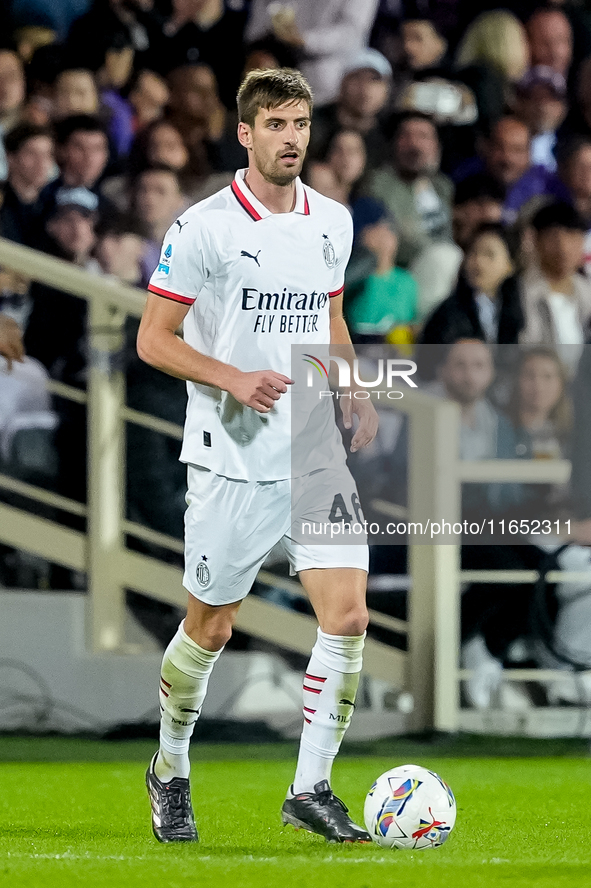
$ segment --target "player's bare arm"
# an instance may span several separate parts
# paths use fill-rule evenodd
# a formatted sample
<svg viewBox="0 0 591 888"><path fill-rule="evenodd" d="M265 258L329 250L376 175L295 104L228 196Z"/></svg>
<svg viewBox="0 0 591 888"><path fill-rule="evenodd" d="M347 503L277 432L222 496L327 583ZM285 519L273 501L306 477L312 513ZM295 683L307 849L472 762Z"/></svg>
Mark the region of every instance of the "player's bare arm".
<svg viewBox="0 0 591 888"><path fill-rule="evenodd" d="M288 377L271 370L244 372L235 367L198 352L180 338L177 333L190 307L149 293L138 335L137 348L140 358L149 364L175 377L194 382L214 386L230 393L236 400L260 413L267 413L292 382Z"/></svg>
<svg viewBox="0 0 591 888"><path fill-rule="evenodd" d="M353 436L350 447L351 452L355 452L362 447L368 446L374 439L377 433L379 420L377 413L370 399L356 399L352 396L351 398L340 398L339 402L343 415L344 426L348 429L352 427L352 415L357 414L359 424ZM331 298L330 309L330 322L331 344L340 346L339 353L344 349L343 356L352 362L355 356L354 350L343 313L343 296L341 294Z"/></svg>

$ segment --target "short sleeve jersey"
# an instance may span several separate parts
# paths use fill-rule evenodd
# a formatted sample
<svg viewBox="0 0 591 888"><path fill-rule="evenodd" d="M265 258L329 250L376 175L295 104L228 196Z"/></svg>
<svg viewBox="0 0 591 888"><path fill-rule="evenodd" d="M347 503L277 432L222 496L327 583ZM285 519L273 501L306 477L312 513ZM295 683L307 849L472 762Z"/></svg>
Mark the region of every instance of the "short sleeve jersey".
<svg viewBox="0 0 591 888"><path fill-rule="evenodd" d="M344 276L352 245L352 220L347 208L296 181L296 200L293 212L275 215L256 199L244 181L246 170L239 170L232 185L188 209L170 228L164 240L159 264L147 288L155 294L191 306L183 326L184 340L199 352L246 371L271 369L292 378L291 345L327 346L330 341L330 299L343 292ZM203 466L225 477L252 481L277 480L292 477L291 452L291 386L266 415L238 403L230 394L211 386L189 382L187 414L180 461ZM344 457L344 450L333 421L332 440L319 456L317 469Z"/></svg>

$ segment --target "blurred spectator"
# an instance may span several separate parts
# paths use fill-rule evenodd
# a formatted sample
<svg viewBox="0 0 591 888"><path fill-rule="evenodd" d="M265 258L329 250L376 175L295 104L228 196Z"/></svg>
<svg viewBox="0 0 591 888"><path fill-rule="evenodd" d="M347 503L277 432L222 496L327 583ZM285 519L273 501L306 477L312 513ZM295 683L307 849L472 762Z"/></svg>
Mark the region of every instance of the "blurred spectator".
<svg viewBox="0 0 591 888"><path fill-rule="evenodd" d="M9 373L12 366L12 361L17 361L22 362L24 355L24 350L21 331L16 321L0 312L0 355L6 359Z"/></svg>
<svg viewBox="0 0 591 888"><path fill-rule="evenodd" d="M103 273L115 277L119 280L133 286L144 287L145 281L142 272L142 263L146 250L146 244L137 227L120 218L113 218L102 224L97 225L97 240L94 253Z"/></svg>
<svg viewBox="0 0 591 888"><path fill-rule="evenodd" d="M395 219L399 239L398 264L411 272L419 287L419 313L422 318L451 291L461 259L461 251L451 240L451 206L453 187L449 179L439 172L440 150L437 129L429 117L415 112L400 116L393 138L391 163L382 167L371 174L369 182L370 193L378 200L382 201Z"/></svg>
<svg viewBox="0 0 591 888"><path fill-rule="evenodd" d="M105 42L104 58L95 73L96 81L100 89L100 100L111 144L118 158L127 158L133 139L133 110L131 104L122 96L121 92L130 79L133 67L135 52L130 35L123 33L114 35L111 40Z"/></svg>
<svg viewBox="0 0 591 888"><path fill-rule="evenodd" d="M60 73L68 66L64 56L64 47L54 44L39 47L35 52L26 70L27 78L27 97L22 113L22 118L27 121L38 125L49 126L53 121L54 95L54 84Z"/></svg>
<svg viewBox="0 0 591 888"><path fill-rule="evenodd" d="M445 171L454 169L462 158L470 157L475 151L476 126L479 116L476 98L472 89L463 79L463 75L455 70L447 53L447 41L438 28L433 16L431 5L418 4L410 10L406 8L406 18L401 25L401 30L406 70L397 86L394 108L397 112L418 111L430 115L438 126L442 149L441 168Z"/></svg>
<svg viewBox="0 0 591 888"><path fill-rule="evenodd" d="M115 210L112 203L100 193L100 183L109 159L109 147L107 134L104 126L98 118L88 115L74 115L59 122L55 127L57 160L60 172L58 179L50 187L54 196L62 187L71 188L82 187L94 192L99 197L99 215L107 215Z"/></svg>
<svg viewBox="0 0 591 888"><path fill-rule="evenodd" d="M177 127L165 119L161 119L149 124L137 135L127 163L127 170L132 177L147 167L157 164L163 164L173 169L180 175L188 175L189 153L182 136Z"/></svg>
<svg viewBox="0 0 591 888"><path fill-rule="evenodd" d="M466 253L460 278L455 291L437 307L425 323L421 338L423 344L449 344L462 339L479 339L493 343L516 343L523 324L523 318L511 247L504 229L497 223L487 223L478 229Z"/></svg>
<svg viewBox="0 0 591 888"><path fill-rule="evenodd" d="M468 177L458 184L454 194L453 217L453 233L454 241L465 251L472 241L477 229L484 223L501 223L505 193L505 189L494 179L485 173L481 173Z"/></svg>
<svg viewBox="0 0 591 888"><path fill-rule="evenodd" d="M577 71L576 82L572 91L574 95L570 105L566 119L560 131L560 139L575 135L582 135L591 136L591 55L583 60Z"/></svg>
<svg viewBox="0 0 591 888"><path fill-rule="evenodd" d="M480 128L487 132L500 117L511 97L513 84L523 77L529 66L529 51L526 33L519 19L505 8L481 13L467 28L456 51L456 62L462 79L475 93L479 111Z"/></svg>
<svg viewBox="0 0 591 888"><path fill-rule="evenodd" d="M382 340L397 327L402 326L407 330L407 339L412 339L411 327L417 320L417 284L409 273L396 267L397 237L384 209L374 202L373 212L365 212L364 224L358 226L355 239L355 251L363 250L369 257L371 262L369 273L358 285L349 286L347 282L345 311L353 341L366 341L367 337Z"/></svg>
<svg viewBox="0 0 591 888"><path fill-rule="evenodd" d="M513 116L505 116L496 124L484 146L484 164L481 164L490 175L495 178L497 182L508 190L513 188L525 175L530 170L531 162L530 134L527 125Z"/></svg>
<svg viewBox="0 0 591 888"><path fill-rule="evenodd" d="M452 183L439 172L440 149L437 130L429 117L416 113L401 115L393 139L392 163L372 173L370 184L372 195L383 201L396 219L400 235L399 260L402 267L407 267L425 246L434 241L451 239L451 202L453 191Z"/></svg>
<svg viewBox="0 0 591 888"><path fill-rule="evenodd" d="M0 311L0 471L30 483L45 484L55 476L56 463L53 441L53 433L57 423L57 417L50 409L50 396L46 389L47 371L39 362L25 354L22 336L22 327L13 316ZM2 271L0 275L0 303L3 307L7 301L5 288L15 289L20 288L15 276ZM23 318L20 305L15 313ZM20 285L25 284L21 278Z"/></svg>
<svg viewBox="0 0 591 888"><path fill-rule="evenodd" d="M443 172L452 172L460 162L474 155L476 142L478 111L472 90L456 78L448 79L423 73L418 75L398 93L395 104L395 111L399 113L417 112L428 115L438 127L441 147L441 168Z"/></svg>
<svg viewBox="0 0 591 888"><path fill-rule="evenodd" d="M169 98L169 91L165 80L158 74L147 69L142 69L134 77L129 89L128 98L134 113L133 123L136 133L151 123L160 119Z"/></svg>
<svg viewBox="0 0 591 888"><path fill-rule="evenodd" d="M53 170L53 141L49 130L44 128L22 123L9 132L5 139L5 145L8 163L8 178L3 188L2 201L0 208L0 235L16 242L30 246L39 247L42 239L42 232L50 197L45 190Z"/></svg>
<svg viewBox="0 0 591 888"><path fill-rule="evenodd" d="M355 199L359 193L361 180L365 173L367 157L364 140L358 131L350 129L343 129L333 134L328 144L324 163L311 161L308 171L309 184L319 192L353 209Z"/></svg>
<svg viewBox="0 0 591 888"><path fill-rule="evenodd" d="M591 135L587 136L575 136L565 141L558 150L558 169L560 178L566 189L566 195L587 226L587 232L585 240L584 265L587 275L591 274Z"/></svg>
<svg viewBox="0 0 591 888"><path fill-rule="evenodd" d="M53 441L53 434L57 424L57 417L50 407L51 398L47 390L47 371L37 360L24 355L18 358L19 363L5 362L0 355L0 472L27 482L44 486L54 480L57 462Z"/></svg>
<svg viewBox="0 0 591 888"><path fill-rule="evenodd" d="M120 93L131 78L138 43L145 49L149 42L145 28L143 30L143 39L137 39L135 16L142 13L140 7L151 6L151 1L137 0L110 0L110 2L97 2L88 17L84 17L75 24L70 34L66 50L66 61L70 67L87 69L93 73L99 92L101 110L116 157L127 157L133 137L133 111L131 105ZM94 24L93 34L86 33L88 20Z"/></svg>
<svg viewBox="0 0 591 888"><path fill-rule="evenodd" d="M461 604L462 648L462 665L473 672L464 685L468 704L480 709L489 708L501 686L503 661L513 641L528 632L532 585L511 586L490 583L470 585L463 594ZM460 458L467 460L480 460L515 457L515 434L509 421L494 408L487 396L495 375L491 347L479 341L461 341L452 345L445 353L438 370L440 393L459 404L461 413L460 436ZM467 569L534 569L540 562L540 554L532 545L462 545L462 568ZM467 509L481 514L492 509L498 511L517 492L514 485L472 484L464 486L462 500L464 516ZM501 705L521 708L525 703L514 689L502 688Z"/></svg>
<svg viewBox="0 0 591 888"><path fill-rule="evenodd" d="M529 52L527 36L519 20L505 8L482 13L468 27L457 50L456 63L460 66L464 66L479 63L487 66L501 77L504 83L516 82L525 74L529 66ZM535 64L544 64L536 60Z"/></svg>
<svg viewBox="0 0 591 888"><path fill-rule="evenodd" d="M455 341L444 353L438 371L438 377L445 396L457 402L461 410L460 443L460 458L464 460L487 459L510 456L514 454L513 436L508 421L496 411L486 396L493 382L495 374L491 348L482 341L470 340L466 337L464 341Z"/></svg>
<svg viewBox="0 0 591 888"><path fill-rule="evenodd" d="M118 57L114 54L115 61L109 62L114 71L101 77L101 71L95 76L92 71L82 68L72 68L63 70L57 77L53 89L53 119L57 121L75 115L96 115L104 121L112 145L117 156L127 156L133 137L133 112L131 106L119 93L120 87L126 83L128 78L127 62L123 61L122 70L117 73ZM102 86L99 94L98 83ZM115 87L114 83L121 84Z"/></svg>
<svg viewBox="0 0 591 888"><path fill-rule="evenodd" d="M246 152L240 145L236 137L237 118L235 113L230 114L219 99L214 73L210 67L204 64L177 67L169 74L170 97L168 107L168 118L179 131L189 151L189 167L194 176L205 178L212 171L233 171L246 165Z"/></svg>
<svg viewBox="0 0 591 888"><path fill-rule="evenodd" d="M25 334L25 343L28 354L42 362L53 379L81 388L85 385L87 366L87 349L86 330L87 308L86 301L43 284L35 283L31 286L32 310ZM96 241L95 225L97 221L98 197L82 186L73 188L63 188L57 191L54 210L47 224L47 251L88 271L100 273L100 265L91 257ZM86 433L85 412L81 404L57 398L56 409L60 420L56 435L56 447L58 454L58 490L64 495L84 501L86 481Z"/></svg>
<svg viewBox="0 0 591 888"><path fill-rule="evenodd" d="M516 86L514 108L516 116L527 125L532 136L531 145L531 160L533 165L540 165L552 172L556 170L556 158L554 152L557 141L556 132L563 122L568 109L566 81L562 75L545 66L537 66L532 68Z"/></svg>
<svg viewBox="0 0 591 888"><path fill-rule="evenodd" d="M561 9L554 7L543 7L535 10L526 23L526 27L529 44L532 66L548 66L566 79L568 75L572 60L573 48L573 40L572 29L568 18Z"/></svg>
<svg viewBox="0 0 591 888"><path fill-rule="evenodd" d="M573 205L587 226L583 264L587 277L591 276L591 130L588 136L572 136L564 141L557 149L558 173L565 189L564 198Z"/></svg>
<svg viewBox="0 0 591 888"><path fill-rule="evenodd" d="M529 268L523 276L523 293L525 317L525 326L520 336L520 342L535 344L544 343L559 346L580 346L576 349L558 350L563 360L569 364L571 371L575 369L583 344L589 338L591 315L591 283L579 273L583 260L586 225L575 209L566 203L555 202L541 208L535 215L532 221L534 232L537 264Z"/></svg>
<svg viewBox="0 0 591 888"><path fill-rule="evenodd" d="M140 264L141 272L141 285L145 287L158 263L164 237L168 229L178 215L187 208L188 202L181 190L178 176L174 170L162 165L146 169L135 180L132 191L131 204L131 214L139 226L145 239L144 250Z"/></svg>
<svg viewBox="0 0 591 888"><path fill-rule="evenodd" d="M549 612L542 621L538 614L541 602L532 602L526 611L527 623L523 628L529 637L529 652L542 668L569 669L575 662L586 666L591 660L591 568L589 551L576 543L580 531L585 529L584 522L571 521L572 536L569 545L563 548L558 536L544 537L532 552L552 554L559 548L555 566L561 570L587 573L589 578L557 584L554 592L541 605ZM516 433L516 454L524 458L560 458L566 455L573 423L572 403L568 393L568 373L555 350L547 346L535 346L521 353L517 368L508 413ZM527 505L527 513L538 520L559 515L563 520L572 513L567 490L561 486L520 485ZM502 594L498 599L480 603L484 610L481 626L486 630L504 624L516 631L516 600ZM580 702L581 691L589 699L590 687L588 681L577 688L571 680L556 680L546 687L550 704ZM472 619L477 601L465 599L464 613L469 602ZM523 611L523 606L518 606L517 612Z"/></svg>
<svg viewBox="0 0 591 888"><path fill-rule="evenodd" d="M60 173L60 178L57 187L84 187L91 190L95 189L107 165L109 156L107 136L103 125L97 118L87 115L75 115L64 120L56 127L57 157Z"/></svg>
<svg viewBox="0 0 591 888"><path fill-rule="evenodd" d="M485 172L495 180L506 192L503 217L506 223L511 224L515 221L520 210L529 200L539 195L561 193L562 190L556 176L541 165L531 166L531 137L527 124L512 115L506 115L496 123L487 139L483 140L481 148L481 156L466 162L457 169L454 175L455 182L460 182L469 175Z"/></svg>
<svg viewBox="0 0 591 888"><path fill-rule="evenodd" d="M49 28L35 25L19 27L14 31L13 38L18 54L23 61L25 65L29 64L35 52L42 47L49 46L56 42L57 38L56 32Z"/></svg>
<svg viewBox="0 0 591 888"><path fill-rule="evenodd" d="M97 81L102 91L109 90L121 90L128 82L133 69L135 52L132 40L124 31L104 43L104 57L100 59L100 65L95 69Z"/></svg>
<svg viewBox="0 0 591 888"><path fill-rule="evenodd" d="M223 0L172 0L171 15L160 27L152 40L150 51L142 61L144 65L164 75L176 68L201 64L209 66L213 71L222 102L229 110L234 108L244 62L244 51L243 38L246 21L246 4L240 0L226 6Z"/></svg>
<svg viewBox="0 0 591 888"><path fill-rule="evenodd" d="M187 200L182 193L176 171L164 165L154 165L140 173L134 183L131 206L132 213L145 228L147 237L161 245L166 232L177 216L187 208Z"/></svg>
<svg viewBox="0 0 591 888"><path fill-rule="evenodd" d="M75 114L96 115L99 110L99 97L97 87L93 73L86 69L67 69L61 72L57 77L54 84L53 105L53 119L57 121Z"/></svg>
<svg viewBox="0 0 591 888"><path fill-rule="evenodd" d="M25 101L26 87L23 64L17 53L10 49L0 48L0 181L5 179L8 172L3 143L4 135L17 124Z"/></svg>
<svg viewBox="0 0 591 888"><path fill-rule="evenodd" d="M371 29L378 6L378 0L365 0L361 3L354 0L325 0L321 3L310 0L294 0L290 3L275 3L270 0L253 0L246 35L247 41L254 41L271 33L280 41L297 50L302 57L299 66L312 87L316 105L320 107L336 100L347 60L368 44Z"/></svg>
<svg viewBox="0 0 591 888"><path fill-rule="evenodd" d="M575 136L563 143L558 150L558 169L561 180L566 187L573 204L584 220L588 222L591 228L591 135L589 136Z"/></svg>
<svg viewBox="0 0 591 888"><path fill-rule="evenodd" d="M419 15L419 8L410 10L401 25L401 33L405 63L411 71L417 72L432 69L440 69L444 63L448 47L446 39L438 29L436 22L426 15Z"/></svg>
<svg viewBox="0 0 591 888"><path fill-rule="evenodd" d="M98 219L97 213L99 205L98 197L91 191L80 186L72 188L60 188L55 195L55 206L46 223L46 230L51 240L50 251L55 255L59 256L88 271L99 272L98 263L91 257L96 241L95 225Z"/></svg>
<svg viewBox="0 0 591 888"><path fill-rule="evenodd" d="M178 174L183 193L193 202L204 199L231 182L233 177L233 173L216 173L206 176L194 174L189 164L189 153L179 130L169 121L165 119L155 121L144 128L137 136L126 167L127 175L110 177L102 185L102 192L117 205L120 212L128 211L128 193L130 189L129 179L133 180L144 169L156 166L164 166L174 170Z"/></svg>
<svg viewBox="0 0 591 888"><path fill-rule="evenodd" d="M361 134L365 142L369 167L373 169L386 161L388 156L388 147L381 115L386 106L390 92L392 69L387 59L374 49L363 49L345 67L338 100L313 112L309 156L318 158L325 154L328 144L336 132L341 129L355 130Z"/></svg>
<svg viewBox="0 0 591 888"><path fill-rule="evenodd" d="M517 433L516 453L525 458L559 458L565 455L565 450L572 427L572 405L568 396L568 373L555 350L547 346L534 346L522 352L516 370L515 383L507 411L509 417Z"/></svg>

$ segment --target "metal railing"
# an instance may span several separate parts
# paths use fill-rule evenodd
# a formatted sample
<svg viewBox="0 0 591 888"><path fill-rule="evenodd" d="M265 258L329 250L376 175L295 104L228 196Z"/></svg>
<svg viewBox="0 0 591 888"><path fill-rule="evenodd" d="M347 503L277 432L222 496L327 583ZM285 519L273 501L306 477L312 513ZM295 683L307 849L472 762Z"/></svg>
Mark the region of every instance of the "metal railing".
<svg viewBox="0 0 591 888"><path fill-rule="evenodd" d="M85 534L12 505L0 502L0 542L87 574L89 591L88 626L89 647L96 652L133 653L124 636L125 589L135 590L169 604L186 605L181 570L126 546L127 535L181 554L181 541L125 519L125 422L131 422L180 440L182 427L126 407L124 375L115 357L121 352L125 316L141 316L146 294L109 278L91 275L62 261L0 238L0 266L83 299L88 303L89 372L86 392L54 381L47 386L53 394L86 405L88 434L87 505L1 474L0 489L87 520ZM467 674L459 669L460 629L459 605L461 582L529 582L538 579L533 571L461 571L459 544L411 545L408 550L411 587L407 622L370 611L371 624L406 635L407 652L368 638L365 657L366 672L411 693L415 701L410 726L416 730L429 727L451 731L458 729L460 680ZM460 520L461 482L488 481L564 482L571 470L568 462L515 460L464 462L458 459L460 418L458 405L412 390L394 406L409 416L409 499L405 509L386 502L372 504L388 514L414 521ZM315 639L314 619L249 595L238 612L238 629L291 650L308 653ZM300 584L261 570L258 582L304 594Z"/></svg>

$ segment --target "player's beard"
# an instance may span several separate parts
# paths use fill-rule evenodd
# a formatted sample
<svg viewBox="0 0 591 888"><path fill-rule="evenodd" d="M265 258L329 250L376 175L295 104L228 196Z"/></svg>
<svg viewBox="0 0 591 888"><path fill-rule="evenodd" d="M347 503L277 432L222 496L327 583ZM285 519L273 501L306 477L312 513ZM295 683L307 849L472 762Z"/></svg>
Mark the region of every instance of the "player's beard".
<svg viewBox="0 0 591 888"><path fill-rule="evenodd" d="M259 171L265 180L271 184L283 187L292 183L300 174L302 169L305 153L299 153L298 161L291 169L285 169L280 166L279 156L272 159L265 156L253 146L253 153L256 167Z"/></svg>

